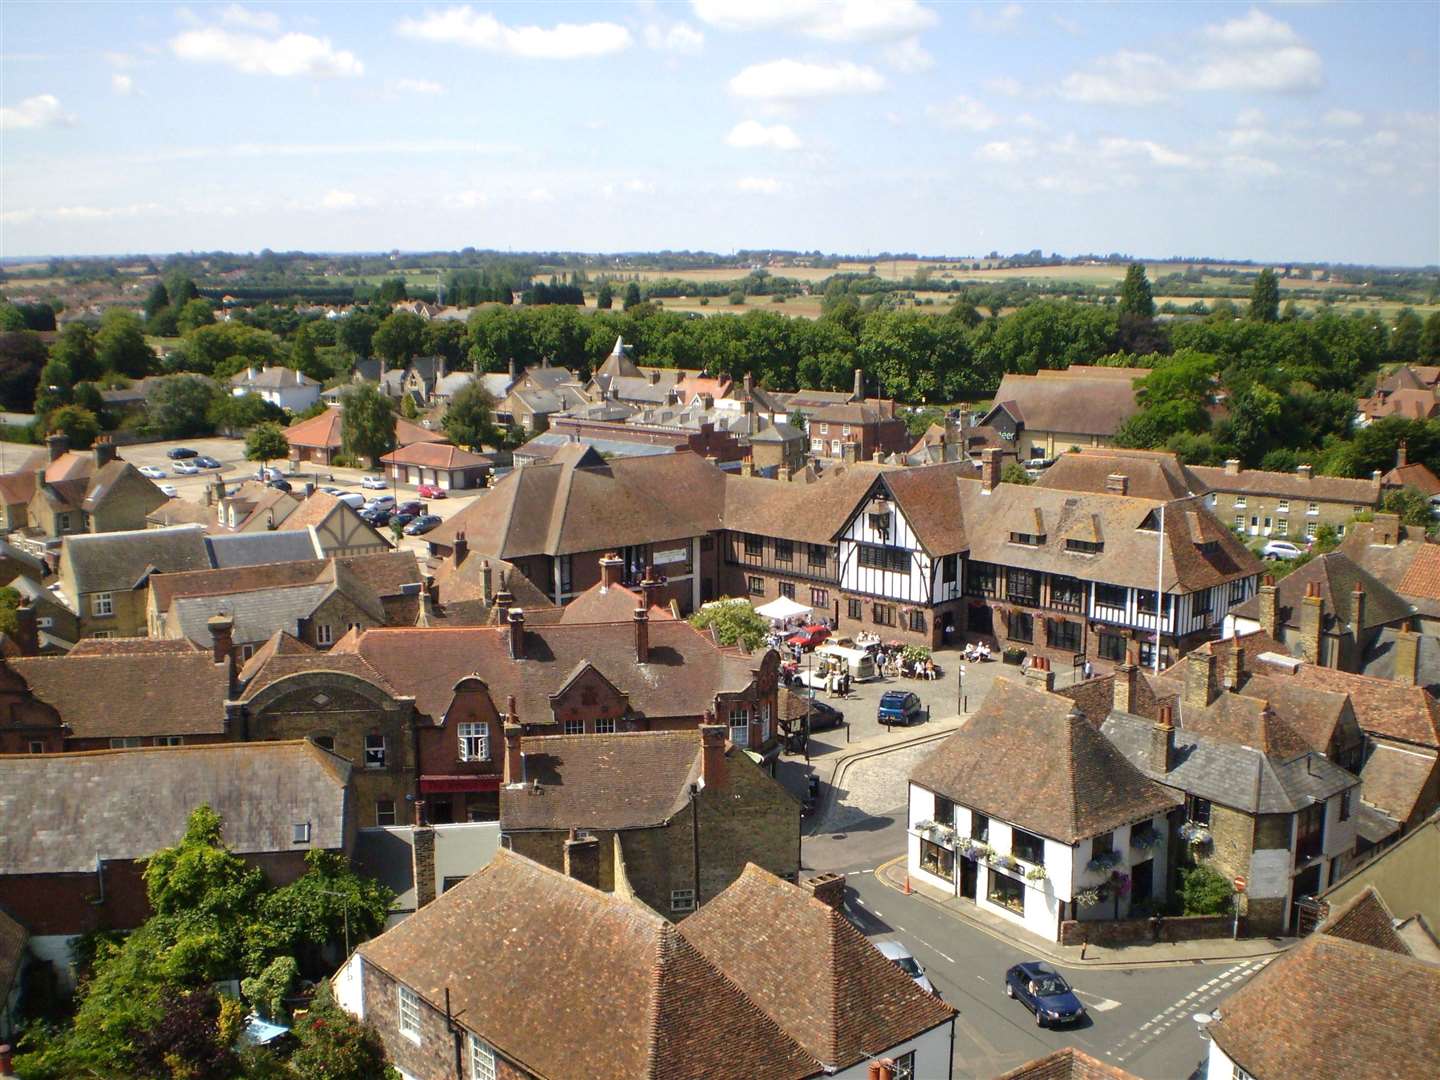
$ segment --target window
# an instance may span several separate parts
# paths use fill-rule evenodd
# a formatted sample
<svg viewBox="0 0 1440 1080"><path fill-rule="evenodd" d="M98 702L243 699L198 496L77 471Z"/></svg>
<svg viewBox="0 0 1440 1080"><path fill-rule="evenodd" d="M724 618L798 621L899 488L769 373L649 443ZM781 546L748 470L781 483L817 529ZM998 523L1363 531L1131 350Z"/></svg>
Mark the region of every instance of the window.
<svg viewBox="0 0 1440 1080"><path fill-rule="evenodd" d="M898 573L908 573L911 565L911 554L909 550L895 547L867 544L858 544L858 564L863 567Z"/></svg>
<svg viewBox="0 0 1440 1080"><path fill-rule="evenodd" d="M1318 515L1319 511L1319 507L1317 502L1312 501L1308 503L1306 511L1307 515Z"/></svg>
<svg viewBox="0 0 1440 1080"><path fill-rule="evenodd" d="M826 566L828 561L827 553L828 549L825 545L819 544L809 544L807 560L810 566L822 568Z"/></svg>
<svg viewBox="0 0 1440 1080"><path fill-rule="evenodd" d="M109 592L92 594L92 616L108 616L113 615L113 594Z"/></svg>
<svg viewBox="0 0 1440 1080"><path fill-rule="evenodd" d="M242 663L247 662L253 657L255 650L254 644L245 644L240 647L240 658Z"/></svg>
<svg viewBox="0 0 1440 1080"><path fill-rule="evenodd" d="M1044 865L1044 842L1042 838L1036 835L1017 828L1012 828L1011 853L1017 858L1036 865Z"/></svg>
<svg viewBox="0 0 1440 1080"><path fill-rule="evenodd" d="M1098 640L1098 653L1101 658L1117 663L1124 663L1126 656L1126 642L1123 636L1116 634L1100 633Z"/></svg>
<svg viewBox="0 0 1440 1080"><path fill-rule="evenodd" d="M954 554L943 556L941 563L941 574L942 582L947 583L951 583L957 581L958 577L958 567L959 563L958 556Z"/></svg>
<svg viewBox="0 0 1440 1080"><path fill-rule="evenodd" d="M890 626L894 624L894 611L892 605L875 603L872 609L872 621L877 625Z"/></svg>
<svg viewBox="0 0 1440 1080"><path fill-rule="evenodd" d="M736 747L747 747L749 743L749 714L743 709L732 713L730 717L731 741Z"/></svg>
<svg viewBox="0 0 1440 1080"><path fill-rule="evenodd" d="M795 587L794 583L788 582L781 582L778 586L778 594L782 597L794 600L795 596Z"/></svg>
<svg viewBox="0 0 1440 1080"><path fill-rule="evenodd" d="M379 734L366 734L364 741L364 767L369 768L384 768L386 764L386 736Z"/></svg>
<svg viewBox="0 0 1440 1080"><path fill-rule="evenodd" d="M946 797L936 794L934 798L934 820L939 824L947 826L953 826L955 819L955 804Z"/></svg>
<svg viewBox="0 0 1440 1080"><path fill-rule="evenodd" d="M1077 578L1065 576L1055 576L1050 579L1050 607L1075 612L1083 612L1085 597L1085 584Z"/></svg>
<svg viewBox="0 0 1440 1080"><path fill-rule="evenodd" d="M1305 527L1305 535L1307 539L1313 539L1317 537L1318 533L1318 526L1316 522L1308 522Z"/></svg>
<svg viewBox="0 0 1440 1080"><path fill-rule="evenodd" d="M1235 498L1234 505L1235 509L1243 509L1247 506L1246 496L1240 495Z"/></svg>
<svg viewBox="0 0 1440 1080"><path fill-rule="evenodd" d="M755 596L765 596L765 581L761 576L747 576L747 587L750 595Z"/></svg>
<svg viewBox="0 0 1440 1080"><path fill-rule="evenodd" d="M953 851L922 837L920 841L920 869L949 881L954 881L954 855Z"/></svg>
<svg viewBox="0 0 1440 1080"><path fill-rule="evenodd" d="M972 838L981 842L988 842L989 836L989 819L987 815L975 811L972 815Z"/></svg>
<svg viewBox="0 0 1440 1080"><path fill-rule="evenodd" d="M1231 1080L1255 1080L1249 1073L1236 1063L1232 1062L1232 1075Z"/></svg>
<svg viewBox="0 0 1440 1080"><path fill-rule="evenodd" d="M326 734L312 736L312 741L320 748L333 752L334 748L334 736Z"/></svg>
<svg viewBox="0 0 1440 1080"><path fill-rule="evenodd" d="M398 1026L401 1034L418 1045L421 1040L421 1008L419 996L412 990L404 986L398 986Z"/></svg>
<svg viewBox="0 0 1440 1080"><path fill-rule="evenodd" d="M1352 790L1348 789L1341 793L1340 798L1338 819L1343 822L1349 820L1351 813L1351 808Z"/></svg>
<svg viewBox="0 0 1440 1080"><path fill-rule="evenodd" d="M1230 587L1229 600L1230 604L1233 605L1244 601L1247 595L1246 582L1243 578L1231 583Z"/></svg>
<svg viewBox="0 0 1440 1080"><path fill-rule="evenodd" d="M580 719L568 719L564 721L563 732L566 735L579 735L584 734L584 721Z"/></svg>
<svg viewBox="0 0 1440 1080"><path fill-rule="evenodd" d="M1235 530L1243 530L1245 526L1245 515L1242 513L1236 513L1233 526Z"/></svg>
<svg viewBox="0 0 1440 1080"><path fill-rule="evenodd" d="M1278 536L1288 536L1288 519L1280 518L1276 524L1276 531Z"/></svg>
<svg viewBox="0 0 1440 1080"><path fill-rule="evenodd" d="M907 629L912 632L921 633L925 632L927 627L925 610L916 608L909 610L906 617L906 621Z"/></svg>
<svg viewBox="0 0 1440 1080"><path fill-rule="evenodd" d="M1276 512L1279 514L1284 514L1289 512L1289 499L1279 499L1277 503Z"/></svg>
<svg viewBox="0 0 1440 1080"><path fill-rule="evenodd" d="M441 886L440 890L442 894L449 891L460 884L466 879L463 874L458 876L446 876L442 877Z"/></svg>
<svg viewBox="0 0 1440 1080"><path fill-rule="evenodd" d="M989 876L988 900L993 904L1006 908L1015 913L1024 915L1024 886L1020 881L1005 874L992 869Z"/></svg>
<svg viewBox="0 0 1440 1080"><path fill-rule="evenodd" d="M1114 832L1110 831L1094 837L1091 844L1091 858L1095 859L1108 854L1114 852Z"/></svg>
<svg viewBox="0 0 1440 1080"><path fill-rule="evenodd" d="M557 566L559 578L559 589L562 594L567 594L573 591L573 558L569 555L562 555L557 561Z"/></svg>
<svg viewBox="0 0 1440 1080"><path fill-rule="evenodd" d="M1009 602L1030 605L1039 605L1039 574L1033 571L1011 568L1006 577L1006 598Z"/></svg>
<svg viewBox="0 0 1440 1080"><path fill-rule="evenodd" d="M774 542L774 556L777 561L789 563L793 561L794 553L794 545L791 540L783 539L776 539Z"/></svg>
<svg viewBox="0 0 1440 1080"><path fill-rule="evenodd" d="M1212 612L1213 602L1211 590L1206 589L1202 591L1192 595L1192 615L1199 616Z"/></svg>
<svg viewBox="0 0 1440 1080"><path fill-rule="evenodd" d="M1209 826L1211 819L1211 804L1209 800L1194 796L1187 796L1186 810L1188 822L1203 826Z"/></svg>
<svg viewBox="0 0 1440 1080"><path fill-rule="evenodd" d="M320 645L326 645L331 644L333 639L331 624L316 624L316 643Z"/></svg>
<svg viewBox="0 0 1440 1080"><path fill-rule="evenodd" d="M611 734L616 732L616 720L612 717L602 717L595 720L595 734Z"/></svg>
<svg viewBox="0 0 1440 1080"><path fill-rule="evenodd" d="M1317 803L1303 809L1297 816L1297 828L1296 849L1297 861L1304 861L1318 856L1323 852L1324 842L1325 807L1323 803Z"/></svg>
<svg viewBox="0 0 1440 1080"><path fill-rule="evenodd" d="M760 704L760 735L762 742L768 740L770 734L771 720L771 704L767 701Z"/></svg>
<svg viewBox="0 0 1440 1080"><path fill-rule="evenodd" d="M828 608L829 604L828 591L825 589L812 587L810 590L810 602L812 607L817 608Z"/></svg>
<svg viewBox="0 0 1440 1080"><path fill-rule="evenodd" d="M1078 653L1081 648L1081 623L1067 620L1047 620L1047 627L1048 640L1051 647L1073 653Z"/></svg>
<svg viewBox="0 0 1440 1080"><path fill-rule="evenodd" d="M396 802L391 799L376 800L375 809L377 826L394 826L396 822Z"/></svg>
<svg viewBox="0 0 1440 1080"><path fill-rule="evenodd" d="M1034 623L1033 616L1026 612L1013 611L1009 613L1008 630L1008 636L1011 640L1026 643L1032 643L1034 639Z"/></svg>
<svg viewBox="0 0 1440 1080"><path fill-rule="evenodd" d="M470 722L458 724L459 761L485 761L490 759L488 723Z"/></svg>
<svg viewBox="0 0 1440 1080"><path fill-rule="evenodd" d="M1045 534L1036 534L1017 532L1010 532L1009 537L1010 543L1033 547L1037 547L1043 544L1045 540Z"/></svg>
<svg viewBox="0 0 1440 1080"><path fill-rule="evenodd" d="M296 845L306 845L310 843L311 832L311 828L308 822L292 824L292 843Z"/></svg>
<svg viewBox="0 0 1440 1080"><path fill-rule="evenodd" d="M967 595L994 598L997 593L997 573L994 564L972 562L969 566L969 571L966 578L965 591Z"/></svg>
<svg viewBox="0 0 1440 1080"><path fill-rule="evenodd" d="M142 740L138 737L118 737L120 738L110 738L109 743L111 749L124 748L133 748L142 746Z"/></svg>
<svg viewBox="0 0 1440 1080"><path fill-rule="evenodd" d="M117 636L114 630L100 630L92 633L90 636L96 639L108 639Z"/></svg>
<svg viewBox="0 0 1440 1080"><path fill-rule="evenodd" d="M680 889L671 891L671 900L670 904L672 912L686 912L695 910L695 895L693 889Z"/></svg>
<svg viewBox="0 0 1440 1080"><path fill-rule="evenodd" d="M763 553L763 538L757 535L748 533L744 535L744 548L746 556L755 557L760 557Z"/></svg>
<svg viewBox="0 0 1440 1080"><path fill-rule="evenodd" d="M40 754L45 752L45 743L41 740L30 740L28 743L28 752L31 754Z"/></svg>
<svg viewBox="0 0 1440 1080"><path fill-rule="evenodd" d="M1137 591L1136 599L1137 603L1137 611L1142 614L1155 615L1157 608L1157 594L1155 590L1148 590L1142 589Z"/></svg>
<svg viewBox="0 0 1440 1080"><path fill-rule="evenodd" d="M847 616L853 620L861 620L863 617L863 606L861 601L857 599L849 599L847 602Z"/></svg>
<svg viewBox="0 0 1440 1080"><path fill-rule="evenodd" d="M171 747L183 745L183 736L173 735L171 736L159 736L155 738L154 745Z"/></svg>
<svg viewBox="0 0 1440 1080"><path fill-rule="evenodd" d="M471 1032L468 1037L470 1069L470 1080L496 1080L496 1062L494 1048Z"/></svg>
<svg viewBox="0 0 1440 1080"><path fill-rule="evenodd" d="M915 1051L911 1051L893 1058L893 1080L915 1080L916 1076L915 1069Z"/></svg>

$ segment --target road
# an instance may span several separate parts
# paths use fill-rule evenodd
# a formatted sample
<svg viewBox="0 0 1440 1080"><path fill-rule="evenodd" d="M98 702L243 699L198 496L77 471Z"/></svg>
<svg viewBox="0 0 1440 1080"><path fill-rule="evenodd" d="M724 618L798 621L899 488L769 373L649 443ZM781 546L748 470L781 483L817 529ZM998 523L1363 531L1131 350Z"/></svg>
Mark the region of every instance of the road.
<svg viewBox="0 0 1440 1080"><path fill-rule="evenodd" d="M987 1079L1057 1049L1074 1045L1102 1061L1123 1067L1147 1080L1186 1080L1203 1061L1208 1047L1192 1017L1213 1008L1260 967L1262 962L1146 966L1132 969L1062 968L1091 1014L1084 1024L1064 1030L1038 1029L1030 1012L1004 995L1003 976L1008 966L1036 957L946 913L918 895L905 896L876 879L873 869L904 849L903 808L875 817L873 826L834 836L806 838L802 850L806 871L831 870L847 873L847 915L868 937L899 939L920 961L944 999L958 1009L954 1063L955 1080Z"/></svg>

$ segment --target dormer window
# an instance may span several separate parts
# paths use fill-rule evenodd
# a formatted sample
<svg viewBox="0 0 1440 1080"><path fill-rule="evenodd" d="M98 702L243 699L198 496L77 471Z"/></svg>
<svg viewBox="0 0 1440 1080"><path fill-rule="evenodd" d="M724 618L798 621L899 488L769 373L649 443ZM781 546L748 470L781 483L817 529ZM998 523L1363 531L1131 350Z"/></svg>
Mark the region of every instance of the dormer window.
<svg viewBox="0 0 1440 1080"><path fill-rule="evenodd" d="M1091 555L1103 552L1104 542L1096 542L1074 539L1068 539L1065 543L1065 549L1069 552Z"/></svg>
<svg viewBox="0 0 1440 1080"><path fill-rule="evenodd" d="M1045 534L1040 534L1017 532L1011 532L1009 535L1009 542L1026 546L1037 547L1044 544L1046 538Z"/></svg>

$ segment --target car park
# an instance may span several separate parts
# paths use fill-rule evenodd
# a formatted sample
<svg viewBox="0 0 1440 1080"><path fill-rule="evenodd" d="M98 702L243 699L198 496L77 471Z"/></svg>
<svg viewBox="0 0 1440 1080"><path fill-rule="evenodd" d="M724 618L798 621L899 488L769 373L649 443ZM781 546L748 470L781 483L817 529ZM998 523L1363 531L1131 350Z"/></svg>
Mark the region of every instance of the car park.
<svg viewBox="0 0 1440 1080"><path fill-rule="evenodd" d="M1266 542L1261 551L1262 557L1266 559L1283 559L1288 560L1298 558L1303 553L1298 545L1289 541L1273 539Z"/></svg>
<svg viewBox="0 0 1440 1080"><path fill-rule="evenodd" d="M426 514L417 517L404 527L404 533L411 536L422 535L432 530L441 524L442 520L438 515Z"/></svg>
<svg viewBox="0 0 1440 1080"><path fill-rule="evenodd" d="M194 464L201 469L219 469L222 467L219 461L207 455L199 455L194 460Z"/></svg>
<svg viewBox="0 0 1440 1080"><path fill-rule="evenodd" d="M1065 979L1051 967L1037 962L1027 962L1012 966L1007 970L1005 978L1005 992L1008 997L1019 1000L1034 1013L1037 1027L1077 1022L1086 1017L1086 1010Z"/></svg>
<svg viewBox="0 0 1440 1080"><path fill-rule="evenodd" d="M396 508L397 513L402 514L407 514L413 517L425 513L425 507L423 503L417 500L409 500L399 504Z"/></svg>
<svg viewBox="0 0 1440 1080"><path fill-rule="evenodd" d="M812 732L837 728L843 725L845 718L842 711L820 700L812 700L809 704L809 728Z"/></svg>
<svg viewBox="0 0 1440 1080"><path fill-rule="evenodd" d="M151 465L145 465L137 468L141 475L151 479L160 479L168 476L163 468Z"/></svg>
<svg viewBox="0 0 1440 1080"><path fill-rule="evenodd" d="M369 490L384 490L389 486L383 476L374 476L368 475L362 478L361 483L362 488Z"/></svg>
<svg viewBox="0 0 1440 1080"><path fill-rule="evenodd" d="M333 485L325 485L318 488L319 492L338 496L346 493L344 488Z"/></svg>
<svg viewBox="0 0 1440 1080"><path fill-rule="evenodd" d="M172 460L184 460L197 457L199 451L186 447L175 447L167 451L167 457Z"/></svg>
<svg viewBox="0 0 1440 1080"><path fill-rule="evenodd" d="M805 626L785 639L788 644L807 651L816 647L825 641L830 635L829 627L819 624Z"/></svg>
<svg viewBox="0 0 1440 1080"><path fill-rule="evenodd" d="M390 514L386 524L393 528L398 527L406 527L419 516L418 514L403 512Z"/></svg>
<svg viewBox="0 0 1440 1080"><path fill-rule="evenodd" d="M284 478L284 474L280 469L272 467L263 467L255 472L254 479L262 481L280 480Z"/></svg>
<svg viewBox="0 0 1440 1080"><path fill-rule="evenodd" d="M158 485L160 491L169 498L177 498L179 493L177 488L173 485L167 483Z"/></svg>
<svg viewBox="0 0 1440 1080"><path fill-rule="evenodd" d="M374 508L370 509L361 509L360 517L375 528L383 527L389 524L393 516L391 510L384 508Z"/></svg>
<svg viewBox="0 0 1440 1080"><path fill-rule="evenodd" d="M447 498L447 494L445 490L437 485L427 484L420 484L417 489L417 494L423 499L443 499Z"/></svg>
<svg viewBox="0 0 1440 1080"><path fill-rule="evenodd" d="M341 491L333 493L338 501L358 511L364 507L366 503L364 496L356 492L348 492Z"/></svg>
<svg viewBox="0 0 1440 1080"><path fill-rule="evenodd" d="M923 967L906 947L898 941L882 940L873 943L880 953L892 962L913 980L920 989L932 994L936 992Z"/></svg>
<svg viewBox="0 0 1440 1080"><path fill-rule="evenodd" d="M195 475L200 472L200 468L193 462L186 460L181 460L174 465L172 470L175 475Z"/></svg>
<svg viewBox="0 0 1440 1080"><path fill-rule="evenodd" d="M389 510L393 510L397 500L392 496L387 494L373 497L365 501L363 509L370 510L382 509Z"/></svg>
<svg viewBox="0 0 1440 1080"><path fill-rule="evenodd" d="M926 712L917 695L912 692L900 690L890 690L882 695L878 709L877 719L880 724L888 726L897 724L906 725L919 722L925 718Z"/></svg>

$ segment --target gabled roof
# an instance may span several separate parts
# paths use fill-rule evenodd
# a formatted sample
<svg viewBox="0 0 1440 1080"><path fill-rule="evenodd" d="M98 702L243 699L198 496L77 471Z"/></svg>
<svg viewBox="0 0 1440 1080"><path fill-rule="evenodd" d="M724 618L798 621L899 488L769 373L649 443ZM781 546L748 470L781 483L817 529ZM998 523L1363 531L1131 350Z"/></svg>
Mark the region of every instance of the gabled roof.
<svg viewBox="0 0 1440 1080"><path fill-rule="evenodd" d="M1362 630L1397 623L1412 615L1413 607L1343 552L1331 551L1314 558L1279 581L1276 587L1277 614L1282 626L1294 628L1300 627L1302 600L1310 583L1318 584L1324 605L1324 630L1340 632L1352 626L1354 615L1354 590L1358 584L1364 591ZM1259 598L1257 593L1231 611L1236 617L1252 620L1259 620Z"/></svg>
<svg viewBox="0 0 1440 1080"><path fill-rule="evenodd" d="M1127 495L1154 500L1171 500L1206 494L1210 489L1171 453L1162 451L1085 447L1079 450L1061 454L1036 482L1036 486L1082 492L1106 492L1111 476L1124 476Z"/></svg>
<svg viewBox="0 0 1440 1080"><path fill-rule="evenodd" d="M206 803L224 819L223 842L238 855L295 851L292 829L296 823L310 824L311 848L344 848L349 763L306 740L282 742L251 742L0 757L0 816L8 825L0 835L0 874L94 873L97 858L124 860L143 858L182 839L190 812Z"/></svg>
<svg viewBox="0 0 1440 1080"><path fill-rule="evenodd" d="M949 737L911 772L911 782L1021 828L1070 844L1168 810L1181 801L1141 772L1087 722L1071 700L997 676L990 693L966 726Z"/></svg>
<svg viewBox="0 0 1440 1080"><path fill-rule="evenodd" d="M276 367L266 366L257 371L246 369L239 372L230 379L231 386L260 389L280 389L310 387L319 387L320 383L298 371L287 367Z"/></svg>
<svg viewBox="0 0 1440 1080"><path fill-rule="evenodd" d="M320 447L338 449L343 445L342 432L342 407L328 407L323 413L291 425L283 431L291 446ZM446 442L444 433L429 430L396 414L395 419L395 440L397 445L403 446L418 442Z"/></svg>
<svg viewBox="0 0 1440 1080"><path fill-rule="evenodd" d="M407 986L436 1008L443 1008L447 992L458 1022L538 1076L628 1077L637 1080L750 1080L754 1077L798 1078L820 1073L820 1066L669 922L632 901L598 891L502 848L487 865L393 928L358 947L361 957ZM624 990L626 1008L614 1008L616 994ZM489 947L504 939L506 948Z"/></svg>
<svg viewBox="0 0 1440 1080"><path fill-rule="evenodd" d="M837 909L749 863L740 877L681 924L679 933L717 967L776 1024L830 1071L839 1071L883 1053L955 1018L956 1012L937 997L926 992L881 953Z"/></svg>
<svg viewBox="0 0 1440 1080"><path fill-rule="evenodd" d="M1000 1075L996 1080L1140 1080L1137 1076L1122 1068L1101 1061L1074 1047L1067 1047L1026 1063Z"/></svg>
<svg viewBox="0 0 1440 1080"><path fill-rule="evenodd" d="M1397 954L1325 934L1315 934L1271 962L1242 987L1220 1002L1220 1018L1208 1026L1209 1037L1241 1068L1254 1077L1305 1077L1309 1080L1379 1080L1440 1075L1440 973L1440 968Z"/></svg>
<svg viewBox="0 0 1440 1080"><path fill-rule="evenodd" d="M198 526L178 526L173 528L136 530L96 534L71 534L62 539L61 563L69 563L77 591L83 594L98 592L124 592L138 587L150 573L205 569L210 565L204 530Z"/></svg>
<svg viewBox="0 0 1440 1080"><path fill-rule="evenodd" d="M409 465L450 470L492 466L495 462L488 456L470 452L448 443L416 442L402 447L383 455L380 460L385 463Z"/></svg>
<svg viewBox="0 0 1440 1080"><path fill-rule="evenodd" d="M1148 369L1104 369L1073 366L1069 369L1033 375L1006 374L995 394L996 405L980 420L987 425L996 408L1003 408L1030 431L1046 431L1085 435L1113 436L1121 424L1139 410L1133 380L1149 375Z"/></svg>
<svg viewBox="0 0 1440 1080"><path fill-rule="evenodd" d="M559 619L560 623L607 623L633 621L635 609L645 606L644 596L620 585L607 587L600 581L582 593L561 609ZM669 609L657 605L649 608L648 615L650 619L673 619Z"/></svg>
<svg viewBox="0 0 1440 1080"><path fill-rule="evenodd" d="M1367 886L1350 901L1332 913L1317 932L1407 956L1413 955L1412 951L1396 931L1394 918L1373 886Z"/></svg>
<svg viewBox="0 0 1440 1080"><path fill-rule="evenodd" d="M836 466L811 484L801 487L769 479L726 474L724 481L724 525L727 530L817 544L830 545L885 467L867 463ZM797 503L803 499L804 512L796 513Z"/></svg>
<svg viewBox="0 0 1440 1080"><path fill-rule="evenodd" d="M453 555L440 561L435 570L435 585L441 602L447 609L458 602L476 602L488 607L494 603L498 594L507 591L510 595L510 606L518 606L526 612L527 621L542 621L557 605L513 563L493 556L488 557L467 554L459 563ZM487 566L489 577L488 593L486 582Z"/></svg>
<svg viewBox="0 0 1440 1080"><path fill-rule="evenodd" d="M1244 469L1234 473L1221 466L1195 466L1187 466L1190 472L1213 491L1263 494L1305 502L1310 500L1331 501L1371 507L1378 505L1382 493L1380 480L1315 475L1305 476L1299 473Z"/></svg>
<svg viewBox="0 0 1440 1080"><path fill-rule="evenodd" d="M1359 726L1368 733L1429 747L1440 747L1440 702L1425 689L1371 676L1346 672L1311 664L1298 664L1288 676L1303 685L1348 695ZM1263 655L1257 659L1256 669L1274 670L1274 666L1265 661Z"/></svg>
<svg viewBox="0 0 1440 1080"><path fill-rule="evenodd" d="M1395 467L1382 477L1382 483L1387 487L1412 487L1428 498L1440 493L1440 478L1423 463L1413 462Z"/></svg>
<svg viewBox="0 0 1440 1080"><path fill-rule="evenodd" d="M878 481L891 495L917 538L932 557L956 553L967 549L965 505L971 505L980 492L973 468L967 461L886 471Z"/></svg>

